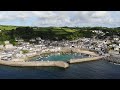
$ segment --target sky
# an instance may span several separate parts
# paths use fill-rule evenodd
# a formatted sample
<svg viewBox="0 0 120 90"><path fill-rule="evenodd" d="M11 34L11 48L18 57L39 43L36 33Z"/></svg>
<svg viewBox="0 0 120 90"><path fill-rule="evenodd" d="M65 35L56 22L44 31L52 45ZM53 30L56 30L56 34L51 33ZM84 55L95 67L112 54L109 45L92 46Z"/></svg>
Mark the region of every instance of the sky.
<svg viewBox="0 0 120 90"><path fill-rule="evenodd" d="M26 26L37 26L44 27L53 26L57 27L68 26L73 27L75 26L82 27L86 26L85 27L89 26L92 27L96 26L111 27L120 27L120 11L0 11L0 25L9 25Z"/></svg>

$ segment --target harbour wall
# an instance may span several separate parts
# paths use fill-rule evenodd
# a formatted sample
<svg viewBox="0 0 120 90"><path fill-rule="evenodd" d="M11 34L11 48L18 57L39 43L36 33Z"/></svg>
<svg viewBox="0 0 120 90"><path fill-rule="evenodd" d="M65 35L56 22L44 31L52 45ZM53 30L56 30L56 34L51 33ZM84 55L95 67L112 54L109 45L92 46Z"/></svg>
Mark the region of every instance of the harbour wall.
<svg viewBox="0 0 120 90"><path fill-rule="evenodd" d="M71 63L77 63L89 61L93 61L98 60L104 58L103 56L100 56L96 57L92 57L79 59L72 59L68 62Z"/></svg>
<svg viewBox="0 0 120 90"><path fill-rule="evenodd" d="M65 62L61 61L49 61L51 62L45 61L32 61L28 62L20 61L6 61L0 60L0 64L11 66L30 66L28 67L32 66L30 67L35 66L53 66L65 68L69 67L69 64Z"/></svg>

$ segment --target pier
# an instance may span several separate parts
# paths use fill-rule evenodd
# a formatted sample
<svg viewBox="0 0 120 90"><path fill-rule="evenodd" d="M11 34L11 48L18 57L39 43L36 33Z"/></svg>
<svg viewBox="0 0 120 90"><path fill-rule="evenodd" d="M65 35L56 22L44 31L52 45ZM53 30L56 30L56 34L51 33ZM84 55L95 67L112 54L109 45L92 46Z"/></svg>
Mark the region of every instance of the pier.
<svg viewBox="0 0 120 90"><path fill-rule="evenodd" d="M97 57L92 57L88 58L76 59L72 59L68 62L71 63L77 63L89 61L93 61L98 60L103 58L103 56L99 56Z"/></svg>
<svg viewBox="0 0 120 90"><path fill-rule="evenodd" d="M28 67L37 66L44 66L42 67L47 66L54 66L58 67L65 68L69 67L69 64L65 62L61 61L49 61L51 62L45 61L33 61L29 62L19 61L6 61L0 60L0 64L11 66L18 66L23 67L28 66L26 67L30 66Z"/></svg>

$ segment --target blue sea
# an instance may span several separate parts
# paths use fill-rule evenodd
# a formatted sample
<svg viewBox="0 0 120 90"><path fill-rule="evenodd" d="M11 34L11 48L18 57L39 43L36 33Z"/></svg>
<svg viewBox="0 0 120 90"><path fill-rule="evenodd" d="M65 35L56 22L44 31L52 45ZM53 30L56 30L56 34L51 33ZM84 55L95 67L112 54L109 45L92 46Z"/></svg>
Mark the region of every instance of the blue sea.
<svg viewBox="0 0 120 90"><path fill-rule="evenodd" d="M106 61L102 60L98 60L100 61L94 61L81 63L75 64L71 64L69 68L65 69L56 67L15 67L0 65L0 79L120 79L120 65L115 65Z"/></svg>

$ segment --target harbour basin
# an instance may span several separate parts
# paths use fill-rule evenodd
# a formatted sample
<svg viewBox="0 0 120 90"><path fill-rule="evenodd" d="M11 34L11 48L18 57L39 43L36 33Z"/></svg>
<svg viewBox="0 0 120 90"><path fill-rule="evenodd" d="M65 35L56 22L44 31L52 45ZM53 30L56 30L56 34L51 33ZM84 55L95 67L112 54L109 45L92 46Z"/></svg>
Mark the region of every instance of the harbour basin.
<svg viewBox="0 0 120 90"><path fill-rule="evenodd" d="M33 57L35 58L30 59L30 61L65 61L66 62L70 60L71 59L78 59L83 58L90 57L90 55L81 53L68 53L64 54L58 53L53 53L51 54L39 56Z"/></svg>

